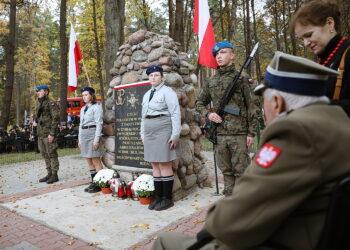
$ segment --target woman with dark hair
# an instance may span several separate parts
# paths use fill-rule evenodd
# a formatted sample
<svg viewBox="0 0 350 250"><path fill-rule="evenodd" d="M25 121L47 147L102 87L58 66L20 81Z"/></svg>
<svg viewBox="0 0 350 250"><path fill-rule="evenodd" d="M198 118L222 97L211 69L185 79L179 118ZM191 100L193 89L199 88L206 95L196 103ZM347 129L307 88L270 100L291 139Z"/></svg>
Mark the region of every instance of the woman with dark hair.
<svg viewBox="0 0 350 250"><path fill-rule="evenodd" d="M178 154L176 150L181 129L181 122L179 102L175 92L163 82L163 71L162 67L156 66L152 66L146 70L150 82L153 87L143 95L142 107L141 130L141 138L144 145L144 160L150 162L153 168L153 172L155 191L155 200L149 205L149 209L158 211L167 209L173 206L172 195L172 190L174 179L174 175L172 167L173 161L178 158Z"/></svg>
<svg viewBox="0 0 350 250"><path fill-rule="evenodd" d="M100 141L103 121L102 118L102 110L101 105L97 104L96 101L95 90L90 87L85 87L81 89L83 100L86 105L81 109L80 116L80 120L78 140L78 145L81 151L81 156L85 157L87 161L90 171L91 179L91 183L88 187L84 189L85 192L94 193L101 191L100 187L99 187L93 183L93 179L97 172L103 168L100 157L101 157L102 153L100 145Z"/></svg>
<svg viewBox="0 0 350 250"><path fill-rule="evenodd" d="M339 71L339 75L338 78L334 77L329 79L325 94L331 99L331 104L336 105L340 105L350 117L350 42L347 38L340 35L340 14L339 7L334 3L327 1L312 1L301 8L294 14L290 22L290 29L294 32L296 36L304 41L304 46L308 47L318 58L318 63L325 66Z"/></svg>

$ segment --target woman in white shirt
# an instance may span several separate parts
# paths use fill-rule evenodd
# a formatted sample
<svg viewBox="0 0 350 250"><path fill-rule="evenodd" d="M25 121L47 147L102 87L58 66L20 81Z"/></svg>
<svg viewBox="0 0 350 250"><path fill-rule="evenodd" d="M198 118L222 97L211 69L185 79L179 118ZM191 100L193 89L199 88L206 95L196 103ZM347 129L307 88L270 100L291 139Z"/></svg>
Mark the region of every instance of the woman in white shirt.
<svg viewBox="0 0 350 250"><path fill-rule="evenodd" d="M177 144L180 136L181 126L181 119L179 103L176 93L169 87L164 84L163 79L163 71L162 67L156 66L152 66L145 71L149 76L152 87L149 91L144 94L142 105L141 132L141 137L144 144L144 160L150 162L153 169L153 173L155 189L155 200L149 205L149 209L160 211L172 207L174 204L172 200L172 190L174 179L174 174L172 168L172 161L178 158Z"/></svg>
<svg viewBox="0 0 350 250"><path fill-rule="evenodd" d="M80 116L79 134L78 141L79 139L78 145L81 151L81 156L86 157L89 168L92 181L88 187L84 189L85 192L94 193L101 191L100 187L99 187L93 183L93 179L97 172L103 168L100 157L101 157L102 153L100 142L103 121L102 118L102 110L101 105L97 104L96 100L95 91L92 87L85 87L81 89L83 100L86 105L81 109Z"/></svg>

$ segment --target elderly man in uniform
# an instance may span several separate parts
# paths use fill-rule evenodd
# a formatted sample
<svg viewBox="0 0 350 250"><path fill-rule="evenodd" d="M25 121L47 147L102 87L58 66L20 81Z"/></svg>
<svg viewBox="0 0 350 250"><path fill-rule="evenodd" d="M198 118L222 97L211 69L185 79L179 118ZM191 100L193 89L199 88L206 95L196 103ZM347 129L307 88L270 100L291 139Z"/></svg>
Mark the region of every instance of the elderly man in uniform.
<svg viewBox="0 0 350 250"><path fill-rule="evenodd" d="M350 147L350 121L346 114L340 107L328 105L329 100L325 95L326 84L328 76L336 76L337 72L306 59L277 52L267 70L264 81L255 89L256 93L263 93L264 101L264 108L267 126L262 136L260 149L252 162L238 182L232 196L219 201L208 210L205 228L215 239L200 249L224 249L243 250L267 242L285 246L289 249L299 250L310 250L316 248L323 227L331 190L340 179L350 175L350 155L348 151ZM185 249L196 240L192 237L174 233L165 234L159 237L153 249Z"/></svg>
<svg viewBox="0 0 350 250"><path fill-rule="evenodd" d="M41 153L45 161L47 171L47 175L39 180L39 182L45 182L49 184L59 181L57 173L59 169L59 164L57 150L58 146L57 143L58 127L60 119L59 114L59 109L57 103L53 101L48 97L49 93L49 87L46 85L41 85L36 88L36 92L38 99L36 122L32 126L37 126L38 146Z"/></svg>
<svg viewBox="0 0 350 250"><path fill-rule="evenodd" d="M240 114L236 115L227 114L224 120L215 111L219 106L227 87L232 83L234 76L238 73L235 68L234 61L235 57L233 45L225 41L221 41L214 45L212 52L218 64L218 73L205 81L202 88L197 97L196 103L196 107L199 112L213 122L217 123L221 123L217 130L217 145L215 145L215 155L218 166L224 177L224 193L226 197L231 195L236 178L242 175L245 169L249 164L248 149L253 142L254 133L257 126L257 120L252 118L257 107L251 97L251 89L249 85L249 79L246 74L242 74L237 84L236 90L228 105L238 110ZM214 109L208 110L207 106L212 101Z"/></svg>

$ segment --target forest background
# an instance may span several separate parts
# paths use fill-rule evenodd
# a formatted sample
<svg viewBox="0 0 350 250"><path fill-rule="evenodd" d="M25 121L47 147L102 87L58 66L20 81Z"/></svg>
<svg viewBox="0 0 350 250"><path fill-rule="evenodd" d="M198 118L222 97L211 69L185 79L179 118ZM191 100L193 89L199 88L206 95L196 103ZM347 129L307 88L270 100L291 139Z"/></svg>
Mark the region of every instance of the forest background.
<svg viewBox="0 0 350 250"><path fill-rule="evenodd" d="M74 25L75 30L84 59L84 68L81 63L81 72L78 79L78 87L87 86L88 79L101 97L112 79L108 72L113 66L119 46L123 44L131 34L140 29L168 35L181 44L181 50L189 54L190 61L196 68L196 73L201 80L215 72L197 64L198 54L197 39L192 29L194 0L4 0L0 0L0 127L24 124L25 114L32 115L35 111L35 87L41 84L50 85L50 98L66 100L67 96L67 57L69 38L70 22ZM213 23L216 41L227 40L236 46L236 66L239 67L256 42L260 42L260 46L254 62L248 72L259 82L269 61L276 50L313 59L315 58L288 29L288 23L292 14L307 1L299 0L208 0ZM341 34L350 37L350 0L337 0L342 16ZM61 104L61 121L66 121L66 104L63 100ZM69 95L69 97L80 96L78 91Z"/></svg>

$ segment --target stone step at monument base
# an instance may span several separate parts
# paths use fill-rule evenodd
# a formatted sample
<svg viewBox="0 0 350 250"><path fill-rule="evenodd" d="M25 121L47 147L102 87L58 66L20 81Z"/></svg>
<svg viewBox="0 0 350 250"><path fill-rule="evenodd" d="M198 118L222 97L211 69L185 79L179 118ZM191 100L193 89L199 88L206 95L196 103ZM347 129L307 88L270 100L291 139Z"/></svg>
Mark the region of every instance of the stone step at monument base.
<svg viewBox="0 0 350 250"><path fill-rule="evenodd" d="M150 168L144 168L127 166L113 165L112 164L112 169L116 170L119 174L122 179L128 183L129 182L133 180L133 175L137 175L146 174L152 175L153 173L152 169ZM174 173L175 177L175 179L173 189L173 200L176 201L180 200L184 198L195 191L198 187L198 185L190 185L190 188L186 189L181 189L181 184L178 177L176 173Z"/></svg>
<svg viewBox="0 0 350 250"><path fill-rule="evenodd" d="M129 182L133 180L133 174L139 175L144 174L148 174L152 175L153 173L152 169L150 168L143 168L127 166L113 165L112 164L112 169L117 170L120 175L121 178L127 182Z"/></svg>

